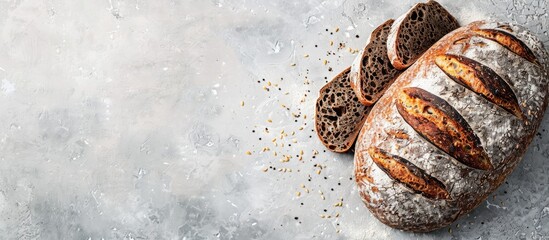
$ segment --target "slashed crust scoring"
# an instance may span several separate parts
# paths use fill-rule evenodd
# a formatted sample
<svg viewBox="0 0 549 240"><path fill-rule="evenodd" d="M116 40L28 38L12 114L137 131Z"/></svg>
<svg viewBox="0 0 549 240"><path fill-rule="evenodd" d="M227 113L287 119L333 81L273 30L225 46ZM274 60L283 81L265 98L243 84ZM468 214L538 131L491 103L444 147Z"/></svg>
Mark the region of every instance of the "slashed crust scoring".
<svg viewBox="0 0 549 240"><path fill-rule="evenodd" d="M357 139L355 159L355 174L360 194L369 210L381 221L390 226L404 230L421 232L430 231L446 226L478 205L492 192L496 189L519 162L538 128L548 103L549 79L548 54L540 41L524 28L510 24L495 22L474 22L447 35L430 48L415 64L401 75L372 109ZM421 88L443 99L455 108L468 123L480 140L494 168L490 170L475 169L460 163L419 135L399 114L395 105L399 92L406 87ZM442 54L451 54L463 56L474 60L490 68L508 83L516 96L524 116L524 121L448 77L434 62L435 57ZM382 149L390 154L404 158L414 165L422 169L425 173L441 182L450 195L450 199L432 199L413 191L389 176L373 162L367 151L372 147ZM476 29L496 29L508 33L523 42L534 53L538 63L529 61L513 52L496 41L474 34Z"/></svg>

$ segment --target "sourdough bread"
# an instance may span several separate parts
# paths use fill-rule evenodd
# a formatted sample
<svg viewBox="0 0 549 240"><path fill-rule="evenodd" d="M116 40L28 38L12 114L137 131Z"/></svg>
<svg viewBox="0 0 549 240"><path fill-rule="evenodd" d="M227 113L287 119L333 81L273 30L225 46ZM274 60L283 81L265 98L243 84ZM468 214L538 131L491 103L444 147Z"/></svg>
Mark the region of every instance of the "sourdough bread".
<svg viewBox="0 0 549 240"><path fill-rule="evenodd" d="M402 71L395 69L390 62L387 53L387 38L389 34L390 28L394 20L390 19L379 26L371 33L367 45L361 51L352 65L350 75L351 85L359 101L363 104L369 106L373 105L381 96L385 90L398 76Z"/></svg>
<svg viewBox="0 0 549 240"><path fill-rule="evenodd" d="M370 108L360 103L351 86L349 79L350 67L348 67L328 83L321 89L316 103L315 126L317 134L323 144L330 150L336 152L346 152L352 147L370 109Z"/></svg>
<svg viewBox="0 0 549 240"><path fill-rule="evenodd" d="M368 209L381 221L390 226L404 230L421 232L430 231L446 226L473 209L491 194L517 166L538 128L549 101L549 56L539 40L522 27L498 22L474 22L447 35L434 45L393 83L372 109L357 140L355 159L355 174L359 192Z"/></svg>
<svg viewBox="0 0 549 240"><path fill-rule="evenodd" d="M431 0L426 3L419 3L415 5L407 12L399 17L392 25L387 41L388 55L392 65L397 69L405 69L414 63L425 51L446 34L459 27L459 24L453 16L436 1Z"/></svg>

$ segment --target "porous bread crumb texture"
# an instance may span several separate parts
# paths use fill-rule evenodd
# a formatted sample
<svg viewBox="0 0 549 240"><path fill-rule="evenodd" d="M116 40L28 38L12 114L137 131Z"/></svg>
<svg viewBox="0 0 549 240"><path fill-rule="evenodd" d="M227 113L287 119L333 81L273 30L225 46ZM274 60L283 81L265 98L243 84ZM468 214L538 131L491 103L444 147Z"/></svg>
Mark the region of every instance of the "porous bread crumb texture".
<svg viewBox="0 0 549 240"><path fill-rule="evenodd" d="M398 26L398 32L396 40L396 51L398 64L392 64L402 68L398 66L407 67L414 63L416 59L422 55L425 51L446 34L459 27L457 20L445 9L441 5L434 1L430 1L427 3L416 4L415 8L411 9L406 16Z"/></svg>
<svg viewBox="0 0 549 240"><path fill-rule="evenodd" d="M370 108L360 103L352 89L348 78L349 76L350 68L348 68L338 75L321 89L316 105L315 125L319 138L326 147L332 151L339 152L344 152L350 149L354 142L362 125L365 120Z"/></svg>
<svg viewBox="0 0 549 240"><path fill-rule="evenodd" d="M356 63L361 66L357 67L353 66L352 71L359 71L357 79L352 79L352 86L361 103L369 106L374 104L381 96L386 88L395 80L402 71L395 68L391 64L387 54L387 40L391 26L395 20L390 19L375 29L370 36L370 41L363 50L361 55L357 56L361 61ZM352 73L353 77L357 75Z"/></svg>
<svg viewBox="0 0 549 240"><path fill-rule="evenodd" d="M507 82L500 76L487 66L466 57L449 54L444 54L436 57L435 60L436 65L452 79L457 82L463 85L474 92L481 95L489 101L501 107L512 114L524 120L524 116L521 110L516 96Z"/></svg>
<svg viewBox="0 0 549 240"><path fill-rule="evenodd" d="M396 105L399 113L410 126L428 141L456 159L458 161L470 167L483 170L489 170L493 168L487 155L483 148L479 139L465 120L451 105L442 99L420 88L405 88L399 93Z"/></svg>
<svg viewBox="0 0 549 240"><path fill-rule="evenodd" d="M373 215L385 224L403 230L421 232L431 231L448 225L460 217L465 215L481 203L499 186L518 164L533 138L549 103L549 56L541 41L524 28L516 25L496 22L474 22L447 35L435 44L390 86L372 109L357 140L355 159L355 174L360 196ZM397 100L402 89L411 87L420 88L444 100L460 114L478 138L494 169L483 170L470 167L460 162L433 144L424 137L405 120L398 111ZM491 69L507 83L516 97L525 119L520 119L485 97L453 79L436 64L436 56L453 55L466 57ZM416 166L430 176L440 181L451 196L451 200L442 199L434 200L411 190L390 176L377 165L367 151L371 147L379 148L391 155L405 159ZM508 33L526 46L536 58L537 62L530 61L504 42L495 38L484 37L474 31L480 29L493 29Z"/></svg>
<svg viewBox="0 0 549 240"><path fill-rule="evenodd" d="M440 199L449 199L450 197L448 192L440 181L428 175L424 171L405 159L398 156L389 154L381 149L374 147L370 147L367 151L376 165L385 172L393 179L414 191L428 198L437 200Z"/></svg>

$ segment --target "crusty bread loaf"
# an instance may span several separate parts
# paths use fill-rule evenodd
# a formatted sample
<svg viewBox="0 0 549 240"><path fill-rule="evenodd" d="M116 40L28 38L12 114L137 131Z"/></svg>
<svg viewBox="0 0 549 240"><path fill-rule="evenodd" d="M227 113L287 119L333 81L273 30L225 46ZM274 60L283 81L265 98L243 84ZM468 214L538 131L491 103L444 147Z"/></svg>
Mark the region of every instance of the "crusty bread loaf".
<svg viewBox="0 0 549 240"><path fill-rule="evenodd" d="M393 83L372 109L357 139L355 158L355 174L360 194L369 210L381 221L390 226L404 230L425 232L446 226L473 209L498 187L519 162L538 128L549 101L549 56L539 40L522 27L494 22L474 22L447 35L434 45Z"/></svg>
<svg viewBox="0 0 549 240"><path fill-rule="evenodd" d="M349 77L350 68L349 66L321 89L316 103L315 126L317 134L323 144L330 150L336 152L346 152L352 147L370 109L370 108L360 103L352 89L350 84Z"/></svg>
<svg viewBox="0 0 549 240"><path fill-rule="evenodd" d="M391 19L378 26L372 33L369 38L368 43L358 55L352 65L350 75L351 85L360 102L365 105L370 106L374 104L382 95L385 90L398 76L402 71L395 69L390 62L387 53L387 39L392 24L395 20Z"/></svg>
<svg viewBox="0 0 549 240"><path fill-rule="evenodd" d="M458 21L445 9L436 1L430 0L426 3L419 3L415 5L407 12L401 16L393 23L387 40L388 56L393 66L397 69L405 69L414 63L425 51L446 34L459 27Z"/></svg>

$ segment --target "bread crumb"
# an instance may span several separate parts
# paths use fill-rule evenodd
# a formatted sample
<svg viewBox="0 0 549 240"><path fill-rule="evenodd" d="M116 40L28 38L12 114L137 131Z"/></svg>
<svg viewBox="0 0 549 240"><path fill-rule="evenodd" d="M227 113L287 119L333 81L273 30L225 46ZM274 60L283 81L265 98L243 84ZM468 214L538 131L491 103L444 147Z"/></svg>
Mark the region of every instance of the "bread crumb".
<svg viewBox="0 0 549 240"><path fill-rule="evenodd" d="M267 172L268 170L268 168L266 168L262 169L263 172Z"/></svg>
<svg viewBox="0 0 549 240"><path fill-rule="evenodd" d="M267 122L272 123L272 119L268 119Z"/></svg>
<svg viewBox="0 0 549 240"><path fill-rule="evenodd" d="M245 105L244 101L241 101L240 105L243 107Z"/></svg>
<svg viewBox="0 0 549 240"><path fill-rule="evenodd" d="M246 151L246 155L252 155L251 151Z"/></svg>
<svg viewBox="0 0 549 240"><path fill-rule="evenodd" d="M304 57L304 58L308 58L309 56L309 54L305 54Z"/></svg>
<svg viewBox="0 0 549 240"><path fill-rule="evenodd" d="M296 196L299 197L301 196L301 192L297 191L299 192L296 192Z"/></svg>

